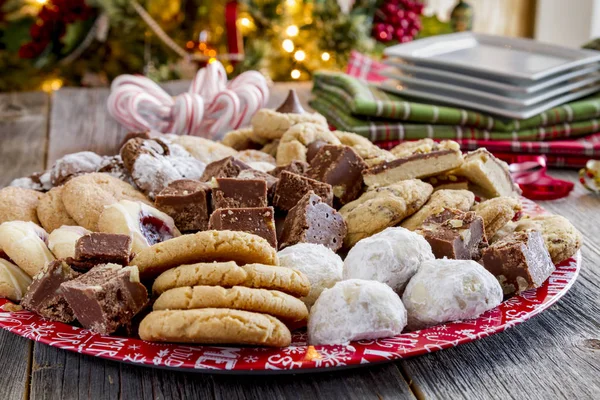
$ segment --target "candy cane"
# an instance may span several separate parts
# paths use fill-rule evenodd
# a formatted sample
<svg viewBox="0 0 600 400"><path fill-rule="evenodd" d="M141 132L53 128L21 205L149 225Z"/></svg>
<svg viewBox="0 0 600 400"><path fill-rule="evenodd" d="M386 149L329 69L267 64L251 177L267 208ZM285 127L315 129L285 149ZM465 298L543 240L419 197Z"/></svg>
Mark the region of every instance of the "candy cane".
<svg viewBox="0 0 600 400"><path fill-rule="evenodd" d="M249 71L228 82L225 70L220 62L214 62L198 71L192 82L188 92L172 97L157 84L146 77L130 75L122 75L116 78L111 85L111 92L107 101L107 107L110 114L125 127L132 130L153 130L163 133L172 133L180 135L201 135L215 138L229 129L235 129L248 123L253 115L268 102L269 91L265 78L257 71Z"/></svg>

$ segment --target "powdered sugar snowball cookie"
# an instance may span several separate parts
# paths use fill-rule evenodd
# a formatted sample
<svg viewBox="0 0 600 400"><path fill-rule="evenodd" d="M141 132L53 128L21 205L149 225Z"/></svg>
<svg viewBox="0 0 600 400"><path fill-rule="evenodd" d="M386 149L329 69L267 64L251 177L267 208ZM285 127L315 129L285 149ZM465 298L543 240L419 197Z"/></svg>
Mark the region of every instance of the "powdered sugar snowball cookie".
<svg viewBox="0 0 600 400"><path fill-rule="evenodd" d="M309 343L313 345L328 344L343 344L354 340L373 339L395 336L400 334L407 324L407 312L399 296L388 286L380 282L357 279L352 279L336 283L332 288L324 290L311 309L309 316L308 329Z"/></svg>
<svg viewBox="0 0 600 400"><path fill-rule="evenodd" d="M48 247L57 259L65 259L71 257L71 258L75 257L75 247L77 242L81 237L92 232L80 226L69 226L65 225L58 228L51 232L48 239Z"/></svg>
<svg viewBox="0 0 600 400"><path fill-rule="evenodd" d="M471 260L436 259L427 261L421 264L417 273L412 277L405 290L402 299L408 313L408 329L413 330L420 329L451 321L477 318L481 314L496 307L503 301L503 291L497 279L481 265Z"/></svg>
<svg viewBox="0 0 600 400"><path fill-rule="evenodd" d="M168 215L160 211L153 207L140 202L122 200L105 208L98 221L98 230L105 233L122 234L129 235L132 239L132 251L137 254L142 250L153 245L182 235L176 227L173 219Z"/></svg>
<svg viewBox="0 0 600 400"><path fill-rule="evenodd" d="M15 301L20 301L27 290L32 281L31 277L16 265L4 259L0 259L0 296Z"/></svg>
<svg viewBox="0 0 600 400"><path fill-rule="evenodd" d="M279 266L288 267L301 272L307 277L310 283L310 291L307 296L301 298L308 307L311 308L317 299L324 290L333 287L338 281L342 280L343 262L340 256L328 248L320 244L304 243L300 243L288 247L278 252L279 262Z"/></svg>
<svg viewBox="0 0 600 400"><path fill-rule="evenodd" d="M183 147L176 144L170 144L160 139L152 140L135 138L128 141L121 149L120 153L124 164L131 174L133 180L142 191L152 198L168 185L171 181L182 179L199 179L203 174L206 164L190 155Z"/></svg>
<svg viewBox="0 0 600 400"><path fill-rule="evenodd" d="M51 183L55 186L62 185L72 178L79 175L95 172L102 165L103 157L95 153L89 151L85 151L66 155L56 161L50 170Z"/></svg>
<svg viewBox="0 0 600 400"><path fill-rule="evenodd" d="M27 177L18 178L13 180L9 185L11 187L18 187L38 191L45 192L51 189L53 186L51 181L50 170L47 171L34 173Z"/></svg>
<svg viewBox="0 0 600 400"><path fill-rule="evenodd" d="M422 262L435 259L430 245L421 235L400 227L392 227L370 237L360 240L349 252L344 262L343 279L363 279L379 281L388 285L400 295L410 279L417 271Z"/></svg>
<svg viewBox="0 0 600 400"><path fill-rule="evenodd" d="M53 255L47 247L48 235L45 230L32 222L15 221L11 221L0 224L0 249L17 265L31 277L38 273L47 263L55 259Z"/></svg>

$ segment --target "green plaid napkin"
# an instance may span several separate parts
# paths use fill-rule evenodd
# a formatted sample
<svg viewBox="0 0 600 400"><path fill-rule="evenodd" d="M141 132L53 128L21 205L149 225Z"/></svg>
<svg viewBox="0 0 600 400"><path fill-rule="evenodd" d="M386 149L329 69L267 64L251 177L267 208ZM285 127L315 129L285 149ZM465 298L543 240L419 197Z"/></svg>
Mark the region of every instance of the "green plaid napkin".
<svg viewBox="0 0 600 400"><path fill-rule="evenodd" d="M465 132L474 138L507 140L536 140L555 139L583 135L597 131L599 122L593 119L600 116L600 93L587 98L562 105L525 120L504 120L474 111L458 108L411 102L400 97L383 91L374 86L342 73L326 72L320 71L315 74L313 92L317 98L310 103L314 108L339 124L338 128L357 132L367 136L384 136L380 140L405 138L416 139L425 137L446 138L458 137ZM415 122L420 124L409 124L397 121Z"/></svg>
<svg viewBox="0 0 600 400"><path fill-rule="evenodd" d="M398 140L413 140L425 138L448 139L459 140L463 139L486 140L537 141L571 138L597 132L600 127L600 121L595 119L535 128L509 132L499 131L494 131L462 125L443 125L416 123L407 123L370 117L360 117L350 113L356 103L334 93L315 87L313 93L315 98L310 101L310 106L326 117L337 129L354 132L366 137L373 141Z"/></svg>

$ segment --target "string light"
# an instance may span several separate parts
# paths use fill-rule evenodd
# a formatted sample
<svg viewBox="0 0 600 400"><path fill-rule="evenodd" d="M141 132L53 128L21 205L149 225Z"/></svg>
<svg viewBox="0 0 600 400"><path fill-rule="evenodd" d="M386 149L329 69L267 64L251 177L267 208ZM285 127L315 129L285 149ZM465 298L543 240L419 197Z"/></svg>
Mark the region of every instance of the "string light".
<svg viewBox="0 0 600 400"><path fill-rule="evenodd" d="M299 61L303 61L306 57L305 51L299 50L295 52L294 56L295 60Z"/></svg>
<svg viewBox="0 0 600 400"><path fill-rule="evenodd" d="M211 64L215 62L216 60L217 62L217 59L213 57L211 57L210 59L209 57L208 64Z"/></svg>
<svg viewBox="0 0 600 400"><path fill-rule="evenodd" d="M301 74L301 72L297 69L295 69L291 71L291 76L293 79L297 79L300 78Z"/></svg>
<svg viewBox="0 0 600 400"><path fill-rule="evenodd" d="M46 4L48 0L36 0L37 3L41 5L45 5Z"/></svg>
<svg viewBox="0 0 600 400"><path fill-rule="evenodd" d="M226 71L227 73L231 73L235 70L234 69L233 65L230 64L226 66Z"/></svg>
<svg viewBox="0 0 600 400"><path fill-rule="evenodd" d="M298 35L299 31L298 27L296 25L292 25L286 28L286 34L291 37L294 37Z"/></svg>
<svg viewBox="0 0 600 400"><path fill-rule="evenodd" d="M251 23L250 19L246 17L244 17L240 19L240 24L245 27L250 27Z"/></svg>
<svg viewBox="0 0 600 400"><path fill-rule="evenodd" d="M285 39L282 44L283 49L287 52L289 53L293 52L293 51L295 47L293 42L289 39Z"/></svg>
<svg viewBox="0 0 600 400"><path fill-rule="evenodd" d="M50 92L58 90L63 86L63 82L62 80L57 78L58 79L53 79L45 81L42 84L42 90L46 92Z"/></svg>
<svg viewBox="0 0 600 400"><path fill-rule="evenodd" d="M329 61L330 59L330 54L327 52L323 52L321 55L321 59L324 61Z"/></svg>

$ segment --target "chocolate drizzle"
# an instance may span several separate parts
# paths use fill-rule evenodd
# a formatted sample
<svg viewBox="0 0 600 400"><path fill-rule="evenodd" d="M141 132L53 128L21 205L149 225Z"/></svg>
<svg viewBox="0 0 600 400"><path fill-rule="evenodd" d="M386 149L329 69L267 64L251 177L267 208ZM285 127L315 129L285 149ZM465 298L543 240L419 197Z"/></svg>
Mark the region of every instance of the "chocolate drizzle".
<svg viewBox="0 0 600 400"><path fill-rule="evenodd" d="M293 114L301 114L305 112L303 108L295 90L291 89L288 94L287 99L286 97L285 101L275 110L280 113Z"/></svg>

